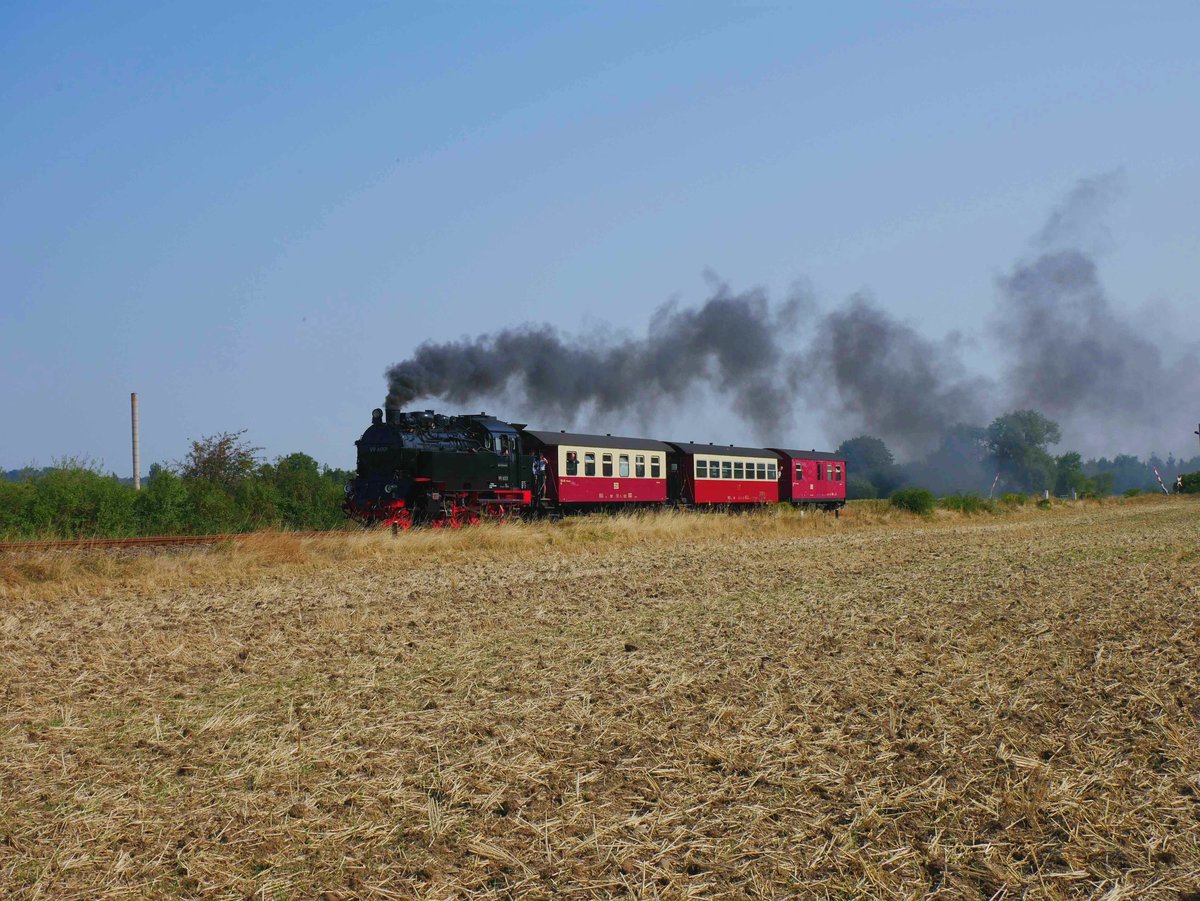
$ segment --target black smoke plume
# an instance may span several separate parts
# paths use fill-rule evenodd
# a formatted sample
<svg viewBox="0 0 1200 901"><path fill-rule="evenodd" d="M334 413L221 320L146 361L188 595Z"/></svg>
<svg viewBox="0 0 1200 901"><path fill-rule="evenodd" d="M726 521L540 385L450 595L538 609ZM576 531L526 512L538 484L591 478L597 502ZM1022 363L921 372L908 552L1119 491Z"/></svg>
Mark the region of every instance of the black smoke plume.
<svg viewBox="0 0 1200 901"><path fill-rule="evenodd" d="M1130 444L1132 439L1143 448L1181 445L1177 435L1192 414L1182 402L1200 397L1200 372L1194 347L1176 345L1171 322L1122 313L1111 301L1100 280L1094 247L1104 248L1110 241L1102 225L1106 206L1120 193L1123 179L1120 171L1080 181L1050 217L1034 242L1037 254L1018 263L999 282L999 302L995 326L1007 361L1003 398L1008 408L1034 408L1059 421L1070 444L1097 450Z"/></svg>
<svg viewBox="0 0 1200 901"><path fill-rule="evenodd" d="M1194 351L1179 353L1169 363L1148 326L1114 308L1100 282L1094 254L1108 242L1100 214L1120 189L1120 173L1080 181L1033 239L1035 252L998 281L999 300L989 333L1005 366L999 384L969 370L964 363L979 343L956 335L932 339L861 294L824 313L802 290L774 305L760 289L737 294L718 282L711 296L696 309L669 304L656 311L643 338L574 338L545 325L522 325L475 338L422 344L411 357L387 369L388 408L403 408L420 398L436 398L456 404L503 397L508 411L518 407L537 411L538 420L569 425L590 415L648 422L669 409L695 409L699 389L717 394L765 443L783 440L792 429L797 408L817 413L831 436L876 435L909 459L941 447L958 424L983 425L1006 409L1033 408L1061 421L1069 444L1082 450L1107 450L1118 438L1122 446L1168 446L1181 425L1177 398L1200 396L1200 371Z"/></svg>
<svg viewBox="0 0 1200 901"><path fill-rule="evenodd" d="M445 343L425 342L412 357L387 369L388 407L402 408L418 397L438 397L456 404L513 391L548 418L571 424L586 407L602 413L619 412L649 417L668 402L683 402L691 389L703 383L728 398L732 407L764 437L778 423L779 411L791 405L780 372L788 337L794 333L799 298L774 307L760 290L736 295L720 284L711 298L694 310L667 304L655 312L645 337L610 340L565 337L548 325L526 325L475 338Z"/></svg>
<svg viewBox="0 0 1200 901"><path fill-rule="evenodd" d="M549 326L522 326L471 339L442 343L426 342L408 359L389 368L387 406L401 408L420 397L437 397L457 404L514 391L531 407L568 425L585 409L650 418L670 403L684 403L702 385L728 398L731 408L754 429L757 439L779 441L792 423L796 402L824 412L831 424L882 434L905 454L927 449L938 441L945 425L981 415L984 381L968 376L959 360L957 340L931 341L859 295L829 314L819 315L806 294L798 290L782 304L772 305L761 290L738 294L718 283L713 295L697 309L682 309L671 303L655 312L645 337L606 341L568 338Z"/></svg>
<svg viewBox="0 0 1200 901"><path fill-rule="evenodd" d="M899 321L859 294L828 314L819 317L808 350L798 361L800 368L792 372L792 383L803 388L810 407L823 411L828 432L851 434L867 433L882 437L905 457L930 451L954 423L976 422L986 415L990 385L986 379L970 375L961 361L962 339L955 334L938 341L922 335L912 326Z"/></svg>

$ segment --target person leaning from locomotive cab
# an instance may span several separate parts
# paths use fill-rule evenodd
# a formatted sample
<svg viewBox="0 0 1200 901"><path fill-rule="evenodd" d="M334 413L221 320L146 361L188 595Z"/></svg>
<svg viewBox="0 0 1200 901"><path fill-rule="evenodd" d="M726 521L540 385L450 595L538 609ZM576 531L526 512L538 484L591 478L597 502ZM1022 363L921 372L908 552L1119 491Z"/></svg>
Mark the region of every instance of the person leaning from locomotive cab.
<svg viewBox="0 0 1200 901"><path fill-rule="evenodd" d="M535 507L539 506L545 494L546 473L547 463L545 455L543 451L538 451L532 463L533 483L533 503Z"/></svg>

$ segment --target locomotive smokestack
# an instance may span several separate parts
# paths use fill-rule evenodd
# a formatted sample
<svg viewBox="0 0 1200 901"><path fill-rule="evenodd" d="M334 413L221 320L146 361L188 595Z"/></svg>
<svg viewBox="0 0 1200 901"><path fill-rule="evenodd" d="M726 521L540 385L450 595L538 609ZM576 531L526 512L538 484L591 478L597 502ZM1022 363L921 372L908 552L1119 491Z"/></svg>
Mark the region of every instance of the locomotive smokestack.
<svg viewBox="0 0 1200 901"><path fill-rule="evenodd" d="M133 481L135 490L140 490L140 465L139 442L139 419L138 396L134 391L131 395L131 418L132 440L132 463Z"/></svg>

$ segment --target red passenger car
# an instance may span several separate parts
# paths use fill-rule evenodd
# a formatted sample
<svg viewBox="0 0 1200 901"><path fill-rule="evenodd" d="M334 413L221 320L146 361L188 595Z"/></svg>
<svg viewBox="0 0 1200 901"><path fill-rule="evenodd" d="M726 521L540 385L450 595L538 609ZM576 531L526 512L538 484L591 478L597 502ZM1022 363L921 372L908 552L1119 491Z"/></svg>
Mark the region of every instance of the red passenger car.
<svg viewBox="0 0 1200 901"><path fill-rule="evenodd" d="M694 505L750 505L776 503L780 499L777 455L761 448L725 446L672 442L671 471L671 497Z"/></svg>
<svg viewBox="0 0 1200 901"><path fill-rule="evenodd" d="M808 505L836 510L844 506L846 499L846 465L844 459L834 454L819 452L771 448L780 460L781 472L780 484L782 500L789 501L795 506Z"/></svg>
<svg viewBox="0 0 1200 901"><path fill-rule="evenodd" d="M530 453L545 452L548 465L546 500L562 507L655 504L664 504L667 499L666 457L672 450L667 444L649 439L525 430L521 434L533 442L525 450Z"/></svg>

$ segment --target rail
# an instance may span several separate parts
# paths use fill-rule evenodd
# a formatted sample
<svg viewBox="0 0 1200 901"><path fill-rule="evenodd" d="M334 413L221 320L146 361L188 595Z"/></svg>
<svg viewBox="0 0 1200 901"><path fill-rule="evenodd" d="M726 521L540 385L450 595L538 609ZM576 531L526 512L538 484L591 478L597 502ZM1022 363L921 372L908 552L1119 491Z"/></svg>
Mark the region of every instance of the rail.
<svg viewBox="0 0 1200 901"><path fill-rule="evenodd" d="M67 549L95 549L217 544L224 542L247 540L266 535L286 535L305 538L338 535L359 534L342 530L326 530L328 531L230 533L207 535L144 536L124 538L83 538L0 542L0 551Z"/></svg>

